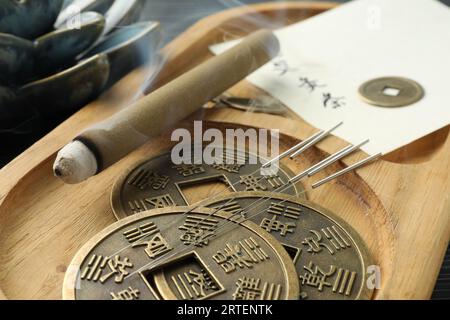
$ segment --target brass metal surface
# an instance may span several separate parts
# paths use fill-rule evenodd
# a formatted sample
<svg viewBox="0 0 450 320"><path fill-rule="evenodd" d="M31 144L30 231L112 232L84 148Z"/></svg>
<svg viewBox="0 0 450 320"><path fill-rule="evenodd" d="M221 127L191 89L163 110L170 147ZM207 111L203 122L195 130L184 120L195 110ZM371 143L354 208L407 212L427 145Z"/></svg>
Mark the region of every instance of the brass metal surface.
<svg viewBox="0 0 450 320"><path fill-rule="evenodd" d="M269 177L263 177L260 173L261 164L250 164L250 153L240 152L236 153L227 149L222 149L225 157L229 153L242 160L245 160L245 164L232 164L210 165L181 165L177 166L172 163L170 152L146 161L126 172L116 181L111 194L111 203L115 216L119 219L144 211L156 208L178 205L192 205L183 190L187 187L200 185L204 183L216 182L221 183L231 192L240 191L272 191L283 189L283 193L297 195L303 199L306 195L303 188L299 183L285 187L284 186L294 174L286 166L281 166L277 174ZM222 195L221 192L212 192L207 196L212 197ZM261 159L259 163L266 163L266 159Z"/></svg>
<svg viewBox="0 0 450 320"><path fill-rule="evenodd" d="M152 210L127 218L112 225L89 241L78 253L67 270L63 290L63 298L70 300L136 300L169 298L202 300L207 299L244 300L297 299L299 292L298 280L293 263L286 251L274 238L250 221L240 223L233 220L233 216L229 213L205 208L178 207ZM153 285L156 274L163 267L171 273L165 287Z"/></svg>
<svg viewBox="0 0 450 320"><path fill-rule="evenodd" d="M370 299L373 292L366 285L367 269L372 263L365 244L352 227L329 211L310 202L286 195L264 192L239 192L234 194L204 201L199 205L226 210L243 220L247 219L257 224L277 239L282 244L292 257L298 274L302 299L330 299L339 300Z"/></svg>
<svg viewBox="0 0 450 320"><path fill-rule="evenodd" d="M401 107L410 105L421 100L425 94L424 90L420 84L410 79L399 77L383 77L368 81L361 86L359 90L360 95L365 102L372 105L383 107Z"/></svg>

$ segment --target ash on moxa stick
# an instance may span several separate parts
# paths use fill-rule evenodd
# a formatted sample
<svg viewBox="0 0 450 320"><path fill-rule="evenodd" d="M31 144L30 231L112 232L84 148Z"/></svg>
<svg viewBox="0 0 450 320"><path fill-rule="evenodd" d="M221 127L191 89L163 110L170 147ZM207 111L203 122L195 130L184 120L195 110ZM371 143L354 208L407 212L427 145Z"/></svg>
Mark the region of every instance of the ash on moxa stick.
<svg viewBox="0 0 450 320"><path fill-rule="evenodd" d="M267 30L260 30L247 37L237 45L219 56L214 57L141 99L134 104L82 133L60 151L54 165L54 173L66 183L71 184L79 183L99 173L145 143L151 138L159 135L165 130L196 111L209 101L222 93L274 58L279 53L279 42L273 33Z"/></svg>

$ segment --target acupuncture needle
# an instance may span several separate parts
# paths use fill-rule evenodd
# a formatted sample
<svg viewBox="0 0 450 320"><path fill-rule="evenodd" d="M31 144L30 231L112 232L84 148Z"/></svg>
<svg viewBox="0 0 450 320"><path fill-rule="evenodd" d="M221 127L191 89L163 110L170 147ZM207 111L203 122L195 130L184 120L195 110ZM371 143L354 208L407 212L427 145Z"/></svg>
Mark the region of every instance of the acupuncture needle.
<svg viewBox="0 0 450 320"><path fill-rule="evenodd" d="M302 147L291 155L290 158L293 159L301 154L311 147L315 145L327 137L334 131L338 128L343 125L343 122L340 122L339 124L326 131L323 132Z"/></svg>
<svg viewBox="0 0 450 320"><path fill-rule="evenodd" d="M365 141L355 146L351 145L336 153L332 155L318 164L312 167L314 168L314 172L311 172L311 167L308 171L310 176L311 176L317 173L321 170L352 153L357 150L362 146L368 143L370 141L365 139ZM361 162L359 165L357 164L351 167L346 170L339 173L341 175L356 169L365 164L373 160L372 159L368 159ZM287 189L291 185L297 183L294 181L288 181L288 182L276 189L275 192L281 192ZM244 208L240 211L246 211L244 210L250 207L253 207L259 203L257 202L265 201L264 199L270 200L270 198L261 198L251 204L246 208ZM224 207L228 203L224 203L221 207L217 208L219 210ZM235 200L235 198L231 198L229 202ZM237 216L241 212L233 214Z"/></svg>
<svg viewBox="0 0 450 320"><path fill-rule="evenodd" d="M337 156L338 155L342 155L349 151L353 149L357 149L357 146L353 147L354 146L350 146L350 147L345 149L344 148L345 152L341 151L331 157L336 158ZM268 201L271 199L269 198L263 198L248 206L248 207L252 206L252 207L259 202L263 202ZM278 189L284 189L282 190L276 190L280 192L289 187L292 183L288 182L284 186L280 186L280 188ZM180 252L173 251L169 257L165 256L164 259L166 260L171 257L170 256L174 256ZM225 203L214 211L216 213L227 204ZM226 224L221 227L222 231L227 231L225 230L227 226ZM251 217L256 216L262 213L264 211L260 211ZM150 263L143 267L143 269L150 267L149 266L153 263ZM158 261L154 261L160 266L163 262ZM233 221L228 221L228 225L229 224L234 226ZM246 221L250 219L248 218L243 221L239 222L240 223L244 223L242 222ZM237 216L241 213L237 213L233 216ZM234 200L235 199L230 199L229 202ZM211 214L207 216L215 215L214 214L214 213ZM190 212L194 209L191 209L191 210L187 212ZM195 227L194 225L193 228ZM137 272L133 273L134 274Z"/></svg>
<svg viewBox="0 0 450 320"><path fill-rule="evenodd" d="M284 158L285 158L297 150L304 147L304 146L309 145L308 148L313 146L316 143L310 143L317 139L317 137L322 136L325 132L322 130L310 137L294 146L280 155L265 164L260 168L252 173L251 175L258 173L262 168L267 167L271 164ZM203 219L206 219L212 216L221 210L225 206L235 200L230 198L230 200L218 208L217 208ZM295 184L288 182L284 185L281 186L277 189L273 192L281 192ZM189 214L199 206L194 206L183 214ZM111 255L112 256L116 255L127 249L129 246L123 248L117 252ZM230 185L233 186L239 182L234 183ZM197 227L198 226L201 221L197 222ZM195 228L196 226L192 226L191 229ZM265 177L260 177L260 180L264 178ZM284 187L286 189L279 190ZM219 192L216 196L220 196ZM254 202L256 203L262 199ZM329 130L330 133L333 130ZM341 124L336 127L340 126Z"/></svg>
<svg viewBox="0 0 450 320"><path fill-rule="evenodd" d="M312 188L315 189L339 177L347 173L358 169L372 162L377 160L382 157L382 153L381 153L374 155L360 161L336 173L328 177L323 179L312 185Z"/></svg>
<svg viewBox="0 0 450 320"><path fill-rule="evenodd" d="M341 159L350 154L369 142L369 140L367 140L355 146L351 145L329 157L317 165L315 167L315 174L321 170L327 166ZM233 215L230 219L236 216L240 216L241 212L242 212L251 207L255 208L255 207L267 201L270 201L271 197L259 199L241 210ZM275 192L281 192L287 189L288 187L296 182L289 181L277 189L276 188ZM249 220L254 217L255 217L264 212L265 211L260 211L238 223L242 223ZM232 198L227 202L223 204L214 211L216 213L222 209L225 205L237 198ZM360 164L360 166L371 161L368 158L367 160ZM341 176L342 175L352 170L350 169L345 172L341 172ZM227 224L233 225L231 219ZM228 226L226 224L221 227L224 229ZM353 166L355 170L359 167ZM281 204L287 201L281 201L280 204ZM326 182L322 183L325 184Z"/></svg>
<svg viewBox="0 0 450 320"><path fill-rule="evenodd" d="M164 255L164 256L143 266L137 270L133 272L124 278L131 277L136 274L144 270L148 270L150 271L159 268L164 267L166 264L171 262L171 259L176 258L176 256L181 254L185 251L187 252L191 250L191 248L178 245L177 247L178 251L174 250L168 255ZM241 225L245 222L265 212L265 210L263 210L248 216L241 221L232 221L233 217L240 216L240 213L236 213L231 215L229 219L216 230L216 236L223 235L237 227L237 225ZM251 207L254 208L256 204L260 205L272 199L272 197L264 197L259 199L241 210L244 210ZM288 182L281 186L274 192L281 192L288 188L292 183ZM225 204L223 205L215 210L213 211L217 213ZM281 204L287 202L287 200L284 200L278 203ZM232 198L228 202L232 201L236 198ZM231 226L231 229L227 229Z"/></svg>
<svg viewBox="0 0 450 320"><path fill-rule="evenodd" d="M311 141L316 137L324 132L322 131L317 133L311 137L299 143L283 153L282 155L278 156L274 159L266 163L264 166L268 166L272 163L286 157L303 146ZM213 212L203 219L211 217L219 211L225 206L233 201L235 199L230 199L229 201L213 211ZM127 248L131 246L125 247L111 255L112 256L116 255L127 249ZM183 214L189 214L199 206L195 206L190 209ZM249 175L253 175L261 171L262 167L252 173ZM234 183L229 186L236 186L239 182ZM214 196L219 196L224 192L220 192ZM284 185L279 188L286 186L286 188L292 185ZM265 177L260 177L258 181L262 180ZM195 225L190 228L192 229L196 227ZM203 221L199 221L197 224L201 223ZM276 191L278 190L273 190Z"/></svg>
<svg viewBox="0 0 450 320"><path fill-rule="evenodd" d="M162 257L156 261L151 262L141 267L141 268L127 276L126 278L130 277L146 269L148 270L152 270L157 267L161 267L166 264L171 262L170 260L183 252L191 250L189 247L184 247L180 245L178 248L179 250L181 246L181 250L176 251L172 251L170 255L166 255ZM240 225L245 222L265 212L265 209L247 217L242 221L233 221L232 218L241 214L237 213L234 214L219 228L215 231L222 231L219 233L216 235L221 235L225 234L231 230L236 227L236 224ZM247 208L250 206L254 208L256 203L259 202L263 203L267 201L270 201L271 197L262 198L249 205ZM278 190L278 192L281 192L290 186L292 183L288 182L279 188L280 189L285 188L282 190ZM282 204L288 200L284 200L279 203ZM229 226L233 227L229 230L227 229ZM220 210L220 208L215 211L216 212ZM234 198L229 200L232 201ZM246 208L243 208L244 211Z"/></svg>
<svg viewBox="0 0 450 320"><path fill-rule="evenodd" d="M247 217L242 221L237 222L237 221L232 221L231 219L236 216L240 216L240 213L236 213L232 216L228 222L221 226L221 234L225 234L228 232L227 227L230 226L233 228L236 226L231 222L236 222L239 224L241 224L259 215L265 211L261 211ZM165 256L164 258L165 262L157 261L153 262L157 266L161 266L161 264L168 263L170 258L174 257L181 252L172 252L170 256ZM341 151L332 156L335 158L337 155L341 155L350 152L350 150L357 149L357 146L352 146L345 148L346 152ZM256 201L252 204L247 207L254 206L259 202L261 204L267 201L270 201L271 197L263 198ZM371 161L375 160L375 157L370 157L374 159L370 159L370 158L360 162L360 166ZM136 272L132 273L134 274L144 269L151 267L152 263L149 263ZM284 187L284 189L288 188L290 184L290 181L283 186L280 187L280 189ZM283 201L279 203L282 204L287 201ZM278 190L280 192L284 190ZM243 208L244 211L247 208ZM363 144L368 142L364 142ZM217 231L220 229L216 230Z"/></svg>
<svg viewBox="0 0 450 320"><path fill-rule="evenodd" d="M269 164L274 162L282 159L286 157L290 154L292 154L293 150L298 150L291 156L291 160L296 154L300 154L299 151L303 152L312 147L330 135L336 129L343 125L343 122L340 123L326 131L320 131L304 141L296 145L272 160L272 162L268 161ZM211 217L219 211L226 205L230 203L236 199L230 199L227 203L221 206L221 207L214 211L205 218L206 219ZM267 167L267 163L258 170L251 174L252 175L258 172L262 168ZM197 227L202 221L199 221L196 225L191 228ZM291 183L288 181L287 186ZM260 180L264 178L261 176ZM194 209L198 207L197 205Z"/></svg>
<svg viewBox="0 0 450 320"><path fill-rule="evenodd" d="M363 146L370 142L370 140L366 140L361 143L357 145L353 146L348 147L350 148L345 148L335 156L330 156L328 160L329 161L324 161L323 163L318 165L316 168L312 168L310 172L308 174L309 177L311 177L332 164L346 157L354 152L358 150Z"/></svg>
<svg viewBox="0 0 450 320"><path fill-rule="evenodd" d="M334 154L323 160L317 164L307 169L301 173L294 177L289 180L293 183L297 183L306 176L311 177L326 168L361 148L361 147L366 144L371 140L367 140L357 145L350 145L341 150Z"/></svg>
<svg viewBox="0 0 450 320"><path fill-rule="evenodd" d="M323 129L312 136L288 150L284 152L278 156L273 159L262 165L262 168L266 168L270 166L270 165L283 159L289 156L293 153L314 141L317 137L321 136L324 132Z"/></svg>
<svg viewBox="0 0 450 320"><path fill-rule="evenodd" d="M314 172L312 173L310 172L311 175L318 173L321 170L325 168L335 162L341 159L357 150L362 146L368 143L370 141L365 139L365 141L355 146L351 145L338 152L324 160L320 163L314 167ZM282 190L274 190L280 192L288 188L292 184L296 182L288 181L289 182L282 186L278 189L285 188ZM264 199L270 200L270 198L264 198L256 201L247 207L253 207L259 203L257 202L265 201ZM218 208L215 212L219 211L223 207L230 202L234 200L234 198L228 201ZM239 215L243 211L247 208L243 208L242 210L234 215L235 216ZM352 170L351 168L345 172L341 172L340 175L342 175ZM365 162L359 165L361 166L368 162L363 161ZM323 184L324 184L329 181L324 181ZM365 160L370 162L370 159ZM353 169L357 169L359 166ZM312 171L309 168L308 171Z"/></svg>
<svg viewBox="0 0 450 320"><path fill-rule="evenodd" d="M301 148L304 148L304 150L313 146L318 142L322 140L338 127L342 125L342 122L327 131L320 131L304 141L296 145L285 152L281 155L272 160L265 164L265 166L276 161L284 158L293 153L292 152ZM222 209L225 206L235 200L231 199L226 203L225 203L220 207L215 210L208 215L203 219L206 219L212 216ZM289 182L284 185L279 187L276 191L280 192L283 191L294 184ZM189 210L184 214L188 214L199 207L197 205ZM263 200L261 199L252 204L254 205ZM261 170L258 168L252 175ZM197 226L192 226L191 229L195 228ZM285 187L283 190L277 190L282 188ZM121 251L125 250L127 248L123 248ZM259 178L263 180L263 177ZM196 223L199 224L200 222Z"/></svg>

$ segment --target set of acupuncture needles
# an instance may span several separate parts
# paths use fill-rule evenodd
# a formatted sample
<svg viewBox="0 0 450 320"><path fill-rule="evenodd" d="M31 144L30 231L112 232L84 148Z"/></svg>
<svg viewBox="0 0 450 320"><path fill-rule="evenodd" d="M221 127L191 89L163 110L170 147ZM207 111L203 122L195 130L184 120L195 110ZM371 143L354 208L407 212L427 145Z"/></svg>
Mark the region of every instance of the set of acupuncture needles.
<svg viewBox="0 0 450 320"><path fill-rule="evenodd" d="M317 164L303 171L272 192L281 193L301 180L306 177L310 177L360 149L364 145L370 142L366 140L356 145L350 145L323 160ZM326 138L334 131L343 125L342 122L326 131L322 130L289 149L273 159L262 165L262 167L251 174L252 175L258 173L262 169L267 168L272 164L288 157L293 159L301 155L307 150ZM209 240L210 237L217 237L231 231L226 229L228 225L235 227L265 212L264 210L249 216L244 217L243 213L250 207L253 209L273 199L270 196L259 199L227 218L223 225L214 230L215 234L207 234L200 240ZM182 243L172 249L171 253L155 259L137 270L127 275L125 278L131 277L145 270L153 270L170 262L170 259L191 250L190 246L195 246L195 243L186 245ZM315 189L345 174L358 169L381 158L382 154L376 154L358 162L313 184L311 188ZM209 218L213 217L218 212L237 199L232 197L228 201L217 207L204 218L188 229L187 232L191 231L198 227ZM127 249L133 246L133 243L121 249L107 258L112 258ZM186 210L183 215L191 213L201 206L192 206L187 212ZM169 228L180 219L175 219L173 223L165 226L162 231ZM214 196L219 196L225 191L221 191ZM257 182L265 178L262 175ZM284 204L287 200L283 200L279 204ZM239 217L239 221L233 219ZM236 182L233 186L240 182Z"/></svg>

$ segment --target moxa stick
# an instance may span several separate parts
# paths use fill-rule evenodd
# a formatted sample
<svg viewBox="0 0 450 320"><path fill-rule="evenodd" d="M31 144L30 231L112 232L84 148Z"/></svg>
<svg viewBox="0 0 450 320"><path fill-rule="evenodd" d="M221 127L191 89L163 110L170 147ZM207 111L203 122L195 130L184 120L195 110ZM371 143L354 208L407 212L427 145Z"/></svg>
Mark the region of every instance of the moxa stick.
<svg viewBox="0 0 450 320"><path fill-rule="evenodd" d="M160 135L164 130L174 125L202 107L205 103L218 96L276 56L279 51L279 42L273 33L267 30L260 30L243 39L240 43L222 54L212 58L162 87L142 98L134 104L83 132L59 152L54 165L54 173L66 183L71 184L79 183L99 173L145 143L151 138Z"/></svg>

